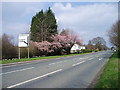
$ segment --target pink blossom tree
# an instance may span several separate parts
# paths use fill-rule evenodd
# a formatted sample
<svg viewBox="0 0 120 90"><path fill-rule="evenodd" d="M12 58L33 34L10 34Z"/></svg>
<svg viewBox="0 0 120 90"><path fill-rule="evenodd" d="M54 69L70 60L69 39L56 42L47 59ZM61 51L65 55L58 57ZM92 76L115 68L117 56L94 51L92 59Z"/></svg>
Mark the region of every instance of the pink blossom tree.
<svg viewBox="0 0 120 90"><path fill-rule="evenodd" d="M49 48L51 47L51 43L47 41L42 41L44 42L32 42L32 43L36 48L37 46L37 48L39 51L39 55L47 55L50 49Z"/></svg>
<svg viewBox="0 0 120 90"><path fill-rule="evenodd" d="M61 54L61 50L62 46L59 42L52 42L45 41L41 42L32 42L32 45L36 47L39 51L39 55L50 55Z"/></svg>
<svg viewBox="0 0 120 90"><path fill-rule="evenodd" d="M82 40L78 38L78 35L76 34L66 34L62 35L56 34L57 35L53 35L50 37L51 41L51 42L46 41L40 42L32 42L33 46L35 46L39 51L39 55L56 55L65 54L69 54L70 52L70 50L73 45L73 44L78 43L76 44L81 44L82 42Z"/></svg>
<svg viewBox="0 0 120 90"><path fill-rule="evenodd" d="M82 42L82 40L77 38L79 37L76 35L59 35L55 34L57 35L52 35L51 39L55 42L59 42L61 44L62 48L62 53L64 53L69 54L70 52L70 50L73 44L76 43L81 44Z"/></svg>

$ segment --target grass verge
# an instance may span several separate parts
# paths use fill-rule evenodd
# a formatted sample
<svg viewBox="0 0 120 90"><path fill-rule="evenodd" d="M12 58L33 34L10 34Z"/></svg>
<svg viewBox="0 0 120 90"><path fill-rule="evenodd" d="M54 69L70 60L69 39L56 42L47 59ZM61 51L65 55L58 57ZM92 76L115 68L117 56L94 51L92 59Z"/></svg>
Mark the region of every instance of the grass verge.
<svg viewBox="0 0 120 90"><path fill-rule="evenodd" d="M7 60L0 61L0 64L5 64L18 62L29 61L37 60L48 59L57 58L69 56L80 55L80 54L68 54L70 55L66 55L52 56L45 56L33 58L28 58L30 59L27 58L21 59ZM85 54L86 53L81 53L81 54Z"/></svg>
<svg viewBox="0 0 120 90"><path fill-rule="evenodd" d="M118 88L119 84L118 86L119 82L118 84L118 60L120 60L118 57L118 54L116 53L114 53L106 65L104 69L102 74L101 74L100 78L97 83L95 87L96 88Z"/></svg>

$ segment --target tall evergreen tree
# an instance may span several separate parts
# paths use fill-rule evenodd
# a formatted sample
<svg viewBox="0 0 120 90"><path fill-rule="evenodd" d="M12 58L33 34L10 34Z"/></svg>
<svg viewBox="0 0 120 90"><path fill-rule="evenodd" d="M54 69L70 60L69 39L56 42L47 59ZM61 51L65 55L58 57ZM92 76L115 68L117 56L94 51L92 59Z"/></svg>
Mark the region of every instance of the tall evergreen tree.
<svg viewBox="0 0 120 90"><path fill-rule="evenodd" d="M40 42L43 41L49 41L49 37L53 34L57 34L58 33L57 30L57 25L56 20L54 14L50 8L49 6L49 8L46 12L42 12L44 11L42 10L34 16L33 16L31 24L31 31L30 29L31 33L31 40L34 41Z"/></svg>

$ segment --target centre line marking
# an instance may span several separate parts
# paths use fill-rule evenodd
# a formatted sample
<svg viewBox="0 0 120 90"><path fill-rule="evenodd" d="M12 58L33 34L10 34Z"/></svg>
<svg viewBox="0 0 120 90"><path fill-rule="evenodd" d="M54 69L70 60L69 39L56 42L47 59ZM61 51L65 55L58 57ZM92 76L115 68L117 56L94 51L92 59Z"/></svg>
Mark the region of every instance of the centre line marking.
<svg viewBox="0 0 120 90"><path fill-rule="evenodd" d="M0 73L0 75L7 74L15 72L22 71L34 68L35 67L31 67L29 68L28 68L17 70L4 73Z"/></svg>
<svg viewBox="0 0 120 90"><path fill-rule="evenodd" d="M60 62L55 62L58 63L62 63L64 61L58 61Z"/></svg>
<svg viewBox="0 0 120 90"><path fill-rule="evenodd" d="M39 76L35 78L22 82L14 85L12 85L6 88L11 88L24 84L34 80L36 80L49 75L62 71L62 69L60 69L55 71L42 75L43 76Z"/></svg>
<svg viewBox="0 0 120 90"><path fill-rule="evenodd" d="M76 66L86 61L81 61L81 62L74 64L71 66Z"/></svg>
<svg viewBox="0 0 120 90"><path fill-rule="evenodd" d="M52 64L48 64L51 65L56 64L54 63L50 63Z"/></svg>
<svg viewBox="0 0 120 90"><path fill-rule="evenodd" d="M88 59L91 60L95 58L93 58Z"/></svg>
<svg viewBox="0 0 120 90"><path fill-rule="evenodd" d="M102 60L102 58L98 59L101 60Z"/></svg>
<svg viewBox="0 0 120 90"><path fill-rule="evenodd" d="M62 63L64 61L60 61L55 63L51 63L48 65L54 65L55 64Z"/></svg>
<svg viewBox="0 0 120 90"><path fill-rule="evenodd" d="M63 61L66 62L68 61Z"/></svg>

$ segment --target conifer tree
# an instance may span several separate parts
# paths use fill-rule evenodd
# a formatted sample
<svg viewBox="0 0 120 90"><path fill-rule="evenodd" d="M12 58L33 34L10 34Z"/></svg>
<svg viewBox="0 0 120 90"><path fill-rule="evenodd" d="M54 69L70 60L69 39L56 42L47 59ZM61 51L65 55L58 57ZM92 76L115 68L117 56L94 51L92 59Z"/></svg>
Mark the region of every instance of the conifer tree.
<svg viewBox="0 0 120 90"><path fill-rule="evenodd" d="M57 25L54 13L52 11L50 8L49 6L49 8L46 12L42 12L44 11L42 10L34 16L33 17L31 23L31 29L30 27L31 31L30 29L31 33L31 40L34 41L38 42L45 41L49 41L50 36L58 33L57 30Z"/></svg>

